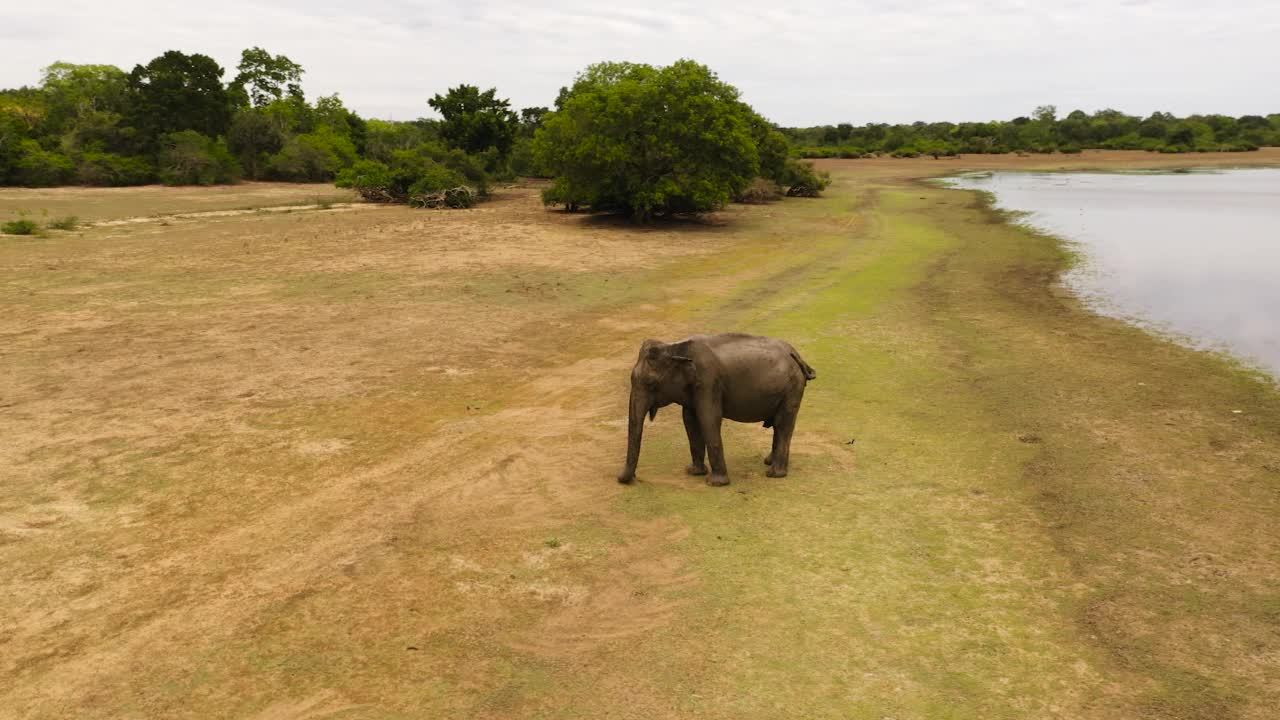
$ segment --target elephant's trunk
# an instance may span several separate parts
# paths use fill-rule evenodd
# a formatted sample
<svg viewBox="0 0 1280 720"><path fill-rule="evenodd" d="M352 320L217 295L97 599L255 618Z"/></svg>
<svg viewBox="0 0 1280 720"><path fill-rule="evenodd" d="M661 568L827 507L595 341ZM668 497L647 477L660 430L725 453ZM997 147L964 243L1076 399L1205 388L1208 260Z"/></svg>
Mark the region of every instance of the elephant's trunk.
<svg viewBox="0 0 1280 720"><path fill-rule="evenodd" d="M644 415L651 410L651 402L644 390L635 387L631 389L628 422L628 441L626 463L622 472L618 477L618 482L627 483L633 482L638 461L644 426Z"/></svg>

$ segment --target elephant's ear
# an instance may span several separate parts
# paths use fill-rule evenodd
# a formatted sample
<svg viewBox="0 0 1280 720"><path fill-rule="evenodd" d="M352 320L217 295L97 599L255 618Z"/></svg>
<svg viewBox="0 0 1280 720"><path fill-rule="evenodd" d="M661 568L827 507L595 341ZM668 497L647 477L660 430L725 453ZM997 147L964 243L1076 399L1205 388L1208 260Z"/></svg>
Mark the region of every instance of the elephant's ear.
<svg viewBox="0 0 1280 720"><path fill-rule="evenodd" d="M698 386L697 367L693 359L685 355L672 355L671 358L675 363L675 367L679 367L687 373L685 377L690 379L694 387Z"/></svg>
<svg viewBox="0 0 1280 720"><path fill-rule="evenodd" d="M691 357L692 353L692 340L684 340L684 341L670 345L669 349L672 359L684 362L692 363Z"/></svg>
<svg viewBox="0 0 1280 720"><path fill-rule="evenodd" d="M641 347L640 356L651 361L657 360L662 353L664 344L660 341L652 339L648 339L643 342Z"/></svg>

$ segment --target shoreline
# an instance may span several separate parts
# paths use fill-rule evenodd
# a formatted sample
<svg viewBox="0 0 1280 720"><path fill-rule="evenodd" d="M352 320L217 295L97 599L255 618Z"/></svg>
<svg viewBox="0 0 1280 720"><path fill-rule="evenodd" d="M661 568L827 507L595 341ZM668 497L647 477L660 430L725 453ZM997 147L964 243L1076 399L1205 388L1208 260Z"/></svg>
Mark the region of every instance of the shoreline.
<svg viewBox="0 0 1280 720"><path fill-rule="evenodd" d="M1160 319L1123 306L1122 301L1102 286L1090 287L1087 278L1088 271L1102 269L1100 252L1086 241L1074 238L1069 233L1035 225L1036 210L999 207L1000 195L996 189L960 186L950 181L963 179L964 175L949 175L943 177L920 179L921 184L935 184L943 189L974 193L981 196L992 212L1005 223L1021 228L1033 235L1047 238L1058 243L1069 257L1054 285L1071 294L1086 308L1097 315L1125 322L1148 333L1157 338L1218 357L1248 373L1255 374L1272 383L1280 383L1280 364L1248 352L1246 343L1242 345L1227 337L1216 337L1198 332L1194 329L1179 329L1177 318ZM1016 169L981 171L988 174L992 173L1143 174L1175 174L1163 169L1143 169L1128 167L1112 167L1105 170L1081 170L1047 171ZM1190 172L1233 170L1275 170L1280 168L1262 165L1242 166L1221 165L1190 168ZM1123 272L1114 268L1111 272Z"/></svg>

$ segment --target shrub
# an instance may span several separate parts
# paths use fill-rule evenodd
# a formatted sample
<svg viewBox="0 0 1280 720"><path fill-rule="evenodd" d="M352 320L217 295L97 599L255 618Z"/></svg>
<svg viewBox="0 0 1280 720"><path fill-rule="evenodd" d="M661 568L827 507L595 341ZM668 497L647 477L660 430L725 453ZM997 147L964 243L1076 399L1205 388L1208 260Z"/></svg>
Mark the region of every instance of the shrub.
<svg viewBox="0 0 1280 720"><path fill-rule="evenodd" d="M503 155L495 148L490 148L484 151L469 154L457 148L449 152L468 158L489 178L505 181L515 180L517 176L513 171L508 157Z"/></svg>
<svg viewBox="0 0 1280 720"><path fill-rule="evenodd" d="M35 222L22 218L17 220L6 222L0 225L0 232L12 235L33 235L39 230L39 226Z"/></svg>
<svg viewBox="0 0 1280 720"><path fill-rule="evenodd" d="M479 202L479 196L470 188L463 186L458 186L437 191L416 194L411 196L409 201L410 207L433 208L444 208L463 209L472 207Z"/></svg>
<svg viewBox="0 0 1280 720"><path fill-rule="evenodd" d="M557 205L563 205L566 212L576 212L580 210L580 206L577 200L570 196L562 185L558 184L554 184L541 192L541 197L543 204L548 206Z"/></svg>
<svg viewBox="0 0 1280 720"><path fill-rule="evenodd" d="M123 156L111 153L97 152L86 152L81 155L76 170L76 181L83 185L106 186L131 186L147 184L155 179L155 169L144 158Z"/></svg>
<svg viewBox="0 0 1280 720"><path fill-rule="evenodd" d="M784 194L783 189L777 182L763 178L757 178L746 189L736 195L734 199L735 202L750 204L761 204L781 199Z"/></svg>
<svg viewBox="0 0 1280 720"><path fill-rule="evenodd" d="M335 182L337 186L355 189L366 201L405 203L415 207L446 207L455 208L472 207L487 193L487 178L476 162L460 151L443 151L438 146L424 145L413 150L393 152L390 164L365 159L339 172Z"/></svg>
<svg viewBox="0 0 1280 720"><path fill-rule="evenodd" d="M50 221L46 226L51 229L69 231L75 229L79 224L79 219L75 216L66 216Z"/></svg>
<svg viewBox="0 0 1280 720"><path fill-rule="evenodd" d="M433 161L427 161L419 172L416 179L408 188L408 193L410 197L430 194L465 185L466 179L461 173Z"/></svg>
<svg viewBox="0 0 1280 720"><path fill-rule="evenodd" d="M337 172L352 165L357 159L356 149L350 139L334 132L327 127L322 127L314 132L298 135L287 140L281 150L270 158L268 165L268 174L278 179L290 181L326 181L334 179Z"/></svg>
<svg viewBox="0 0 1280 720"><path fill-rule="evenodd" d="M334 184L338 187L355 189L367 202L407 202L408 185L413 181L411 177L397 178L386 164L372 160L360 160L350 167L340 171L336 177Z"/></svg>
<svg viewBox="0 0 1280 720"><path fill-rule="evenodd" d="M533 149L533 142L531 138L521 137L516 140L512 148L509 163L510 171L518 176L535 177L550 177L550 173L540 166L536 161Z"/></svg>
<svg viewBox="0 0 1280 720"><path fill-rule="evenodd" d="M163 136L161 152L159 158L159 177L167 185L212 185L238 182L240 176L240 167L221 140L215 141L193 130L187 130Z"/></svg>
<svg viewBox="0 0 1280 720"><path fill-rule="evenodd" d="M473 186L481 196L488 193L489 177L484 168L483 164L475 158L458 149L445 151L434 145L424 144L418 148L416 156L434 161L456 172L464 178L467 184Z"/></svg>
<svg viewBox="0 0 1280 720"><path fill-rule="evenodd" d="M830 185L830 174L824 171L817 171L811 163L790 159L786 163L785 171L779 179L779 184L786 188L786 195L790 197L817 197Z"/></svg>
<svg viewBox="0 0 1280 720"><path fill-rule="evenodd" d="M71 159L60 153L43 149L36 140L24 140L19 145L17 158L14 163L13 174L19 185L34 187L53 186L64 184L70 179L74 170L74 164Z"/></svg>

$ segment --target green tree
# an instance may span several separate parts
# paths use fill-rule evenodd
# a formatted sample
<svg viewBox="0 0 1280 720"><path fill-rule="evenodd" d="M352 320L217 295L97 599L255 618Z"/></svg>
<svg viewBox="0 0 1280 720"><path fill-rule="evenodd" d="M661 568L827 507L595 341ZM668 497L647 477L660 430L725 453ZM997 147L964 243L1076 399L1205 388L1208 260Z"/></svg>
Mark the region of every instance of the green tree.
<svg viewBox="0 0 1280 720"><path fill-rule="evenodd" d="M114 127L127 108L128 92L128 75L113 65L80 65L58 62L44 68L41 88L44 95L47 114L44 123L44 133L49 136L65 138L65 143L75 148L85 143L85 136L101 140L106 133L104 129Z"/></svg>
<svg viewBox="0 0 1280 720"><path fill-rule="evenodd" d="M317 99L312 116L315 129L326 127L351 141L357 153L361 154L365 152L367 140L367 124L363 119L346 108L337 94L323 96Z"/></svg>
<svg viewBox="0 0 1280 720"><path fill-rule="evenodd" d="M516 137L519 121L508 100L496 98L496 89L492 88L482 93L478 87L463 84L448 90L446 94L433 96L427 103L444 117L440 130L441 135L450 146L461 149L470 154L480 153L492 147L503 157L508 154Z"/></svg>
<svg viewBox="0 0 1280 720"><path fill-rule="evenodd" d="M187 55L177 51L169 51L145 65L136 65L127 79L133 100L130 110L130 124L142 131L145 139L153 145L160 136L192 129L208 137L223 135L229 126L231 115L231 97L220 81L224 71L213 59L200 54Z"/></svg>
<svg viewBox="0 0 1280 720"><path fill-rule="evenodd" d="M159 172L162 182L173 185L209 185L237 182L240 178L240 168L223 142L205 136L193 130L185 130L162 136L159 157Z"/></svg>
<svg viewBox="0 0 1280 720"><path fill-rule="evenodd" d="M789 185L786 181L788 170L789 147L784 135L765 119L749 107L744 105L743 109L756 151L759 176L783 185Z"/></svg>
<svg viewBox="0 0 1280 720"><path fill-rule="evenodd" d="M338 171L353 164L357 158L355 146L349 138L337 132L327 125L322 125L312 132L298 135L286 140L281 150L270 158L268 165L269 174L278 179L292 181L308 181L315 182L332 180Z"/></svg>
<svg viewBox="0 0 1280 720"><path fill-rule="evenodd" d="M1056 119L1057 109L1055 105L1043 105L1037 107L1033 113L1033 118L1038 122L1049 124L1054 123Z"/></svg>
<svg viewBox="0 0 1280 720"><path fill-rule="evenodd" d="M1138 134L1144 138L1162 139L1166 137L1172 124L1177 120L1171 113L1155 112L1139 123Z"/></svg>
<svg viewBox="0 0 1280 720"><path fill-rule="evenodd" d="M538 128L540 128L546 116L551 110L546 107L530 107L524 108L520 111L520 135L531 138Z"/></svg>
<svg viewBox="0 0 1280 720"><path fill-rule="evenodd" d="M22 143L32 140L37 128L41 125L45 114L44 95L34 88L25 87L11 90L0 90L0 184L8 185L21 183L17 163L28 152Z"/></svg>
<svg viewBox="0 0 1280 720"><path fill-rule="evenodd" d="M240 62L237 67L238 73L231 83L230 90L241 102L248 101L255 107L262 107L287 95L301 100L303 96L301 85L302 67L283 55L273 55L258 46L242 51Z"/></svg>
<svg viewBox="0 0 1280 720"><path fill-rule="evenodd" d="M662 68L630 63L602 63L589 67L578 78L556 112L549 114L535 139L535 152L541 165L554 173L555 183L544 196L544 201L607 211L625 212L641 222L660 214L708 211L724 204L747 187L759 171L759 154L751 133L750 109L738 99L739 93L704 66L686 59Z"/></svg>
<svg viewBox="0 0 1280 720"><path fill-rule="evenodd" d="M64 155L55 151L46 150L35 140L24 140L19 143L19 152L14 162L13 173L16 184L33 187L38 186L53 186L65 184L73 177L74 162Z"/></svg>
<svg viewBox="0 0 1280 720"><path fill-rule="evenodd" d="M395 151L408 150L426 142L433 142L438 139L437 122L430 120L421 120L406 122L387 121L372 119L366 121L366 156L371 159L387 163Z"/></svg>
<svg viewBox="0 0 1280 720"><path fill-rule="evenodd" d="M271 116L259 109L243 108L233 116L226 138L229 151L235 156L249 178L260 179L264 176L269 157L281 150L286 138L285 134Z"/></svg>

